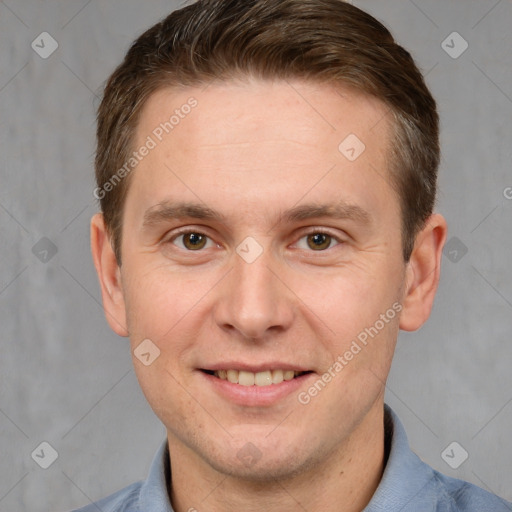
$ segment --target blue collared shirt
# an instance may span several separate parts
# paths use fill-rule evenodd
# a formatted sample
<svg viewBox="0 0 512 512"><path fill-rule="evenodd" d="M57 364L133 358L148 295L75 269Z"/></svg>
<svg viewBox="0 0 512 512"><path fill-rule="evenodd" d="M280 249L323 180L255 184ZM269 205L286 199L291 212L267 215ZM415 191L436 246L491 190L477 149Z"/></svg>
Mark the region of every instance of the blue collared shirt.
<svg viewBox="0 0 512 512"><path fill-rule="evenodd" d="M386 440L390 447L387 463L380 483L373 497L363 512L512 512L512 504L469 483L446 476L438 472L420 460L410 449L405 431L400 421L387 405L385 409L386 433ZM110 496L75 512L173 512L166 484L171 481L167 443L165 442L158 451L152 463L148 477L144 482L136 483Z"/></svg>

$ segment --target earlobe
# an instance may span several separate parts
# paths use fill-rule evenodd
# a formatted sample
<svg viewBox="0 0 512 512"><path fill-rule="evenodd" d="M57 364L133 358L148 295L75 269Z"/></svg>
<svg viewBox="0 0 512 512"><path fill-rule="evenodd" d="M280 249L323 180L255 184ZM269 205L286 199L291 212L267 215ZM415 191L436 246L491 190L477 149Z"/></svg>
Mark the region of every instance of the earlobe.
<svg viewBox="0 0 512 512"><path fill-rule="evenodd" d="M445 219L440 214L433 214L427 220L424 227L417 235L413 251L406 269L406 283L403 301L403 309L400 320L400 329L408 331L413 331L418 329L423 325L430 315L435 295L438 287L443 247L446 239L447 227Z"/></svg>
<svg viewBox="0 0 512 512"><path fill-rule="evenodd" d="M95 214L91 221L91 247L94 264L98 275L102 296L104 310L107 321L114 332L123 337L128 336L124 296L122 286L120 269L116 259L104 221L102 213Z"/></svg>

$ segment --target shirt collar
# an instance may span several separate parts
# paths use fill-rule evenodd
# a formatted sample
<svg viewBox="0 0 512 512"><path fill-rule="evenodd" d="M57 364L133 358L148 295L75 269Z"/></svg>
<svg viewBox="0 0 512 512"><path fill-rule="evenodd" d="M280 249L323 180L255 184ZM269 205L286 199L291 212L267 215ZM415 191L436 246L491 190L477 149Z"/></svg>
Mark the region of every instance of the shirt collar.
<svg viewBox="0 0 512 512"><path fill-rule="evenodd" d="M168 484L171 480L169 451L167 441L167 439L161 446L157 452L152 462L147 480L143 484L140 493L138 509L142 511L161 512L174 512L170 502L170 498L168 490Z"/></svg>
<svg viewBox="0 0 512 512"><path fill-rule="evenodd" d="M404 510L424 488L428 488L435 476L434 470L420 460L410 449L404 427L396 415L389 406L385 405L385 413L384 418L385 424L386 440L390 447L388 459L379 485L370 502L363 512L382 512L392 510Z"/></svg>

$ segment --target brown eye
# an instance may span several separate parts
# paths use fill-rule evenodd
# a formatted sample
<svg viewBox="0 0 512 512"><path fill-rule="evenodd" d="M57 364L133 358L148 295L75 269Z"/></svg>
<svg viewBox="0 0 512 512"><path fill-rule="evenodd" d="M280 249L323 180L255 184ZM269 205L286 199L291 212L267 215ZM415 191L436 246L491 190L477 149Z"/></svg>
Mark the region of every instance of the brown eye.
<svg viewBox="0 0 512 512"><path fill-rule="evenodd" d="M315 233L307 236L307 243L309 248L317 251L326 249L330 247L333 238L329 235L324 233Z"/></svg>
<svg viewBox="0 0 512 512"><path fill-rule="evenodd" d="M190 233L186 233L181 236L183 245L186 249L194 251L195 250L199 250L205 247L208 238L204 235L197 233L192 232Z"/></svg>

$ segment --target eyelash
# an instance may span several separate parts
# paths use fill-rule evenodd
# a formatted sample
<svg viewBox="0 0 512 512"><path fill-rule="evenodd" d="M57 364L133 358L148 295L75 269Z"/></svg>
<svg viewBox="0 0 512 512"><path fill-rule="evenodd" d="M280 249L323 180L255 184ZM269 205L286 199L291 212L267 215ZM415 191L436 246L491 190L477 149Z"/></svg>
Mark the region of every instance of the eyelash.
<svg viewBox="0 0 512 512"><path fill-rule="evenodd" d="M332 241L327 249L315 251L311 249L307 252L319 252L317 253L325 252L330 249L344 243L344 241L338 236L323 228L321 229L316 228L302 233L295 244L296 244L301 240L309 236L319 234L326 235L330 237ZM201 235L205 237L210 241L214 243L212 238L200 230L195 230L188 228L186 228L175 233L164 242L174 244L174 242L181 237L186 235L193 234ZM180 247L178 248L189 253L197 252L201 252L205 249L203 248L196 251ZM217 248L220 245L216 244ZM334 245L331 243L334 242Z"/></svg>

